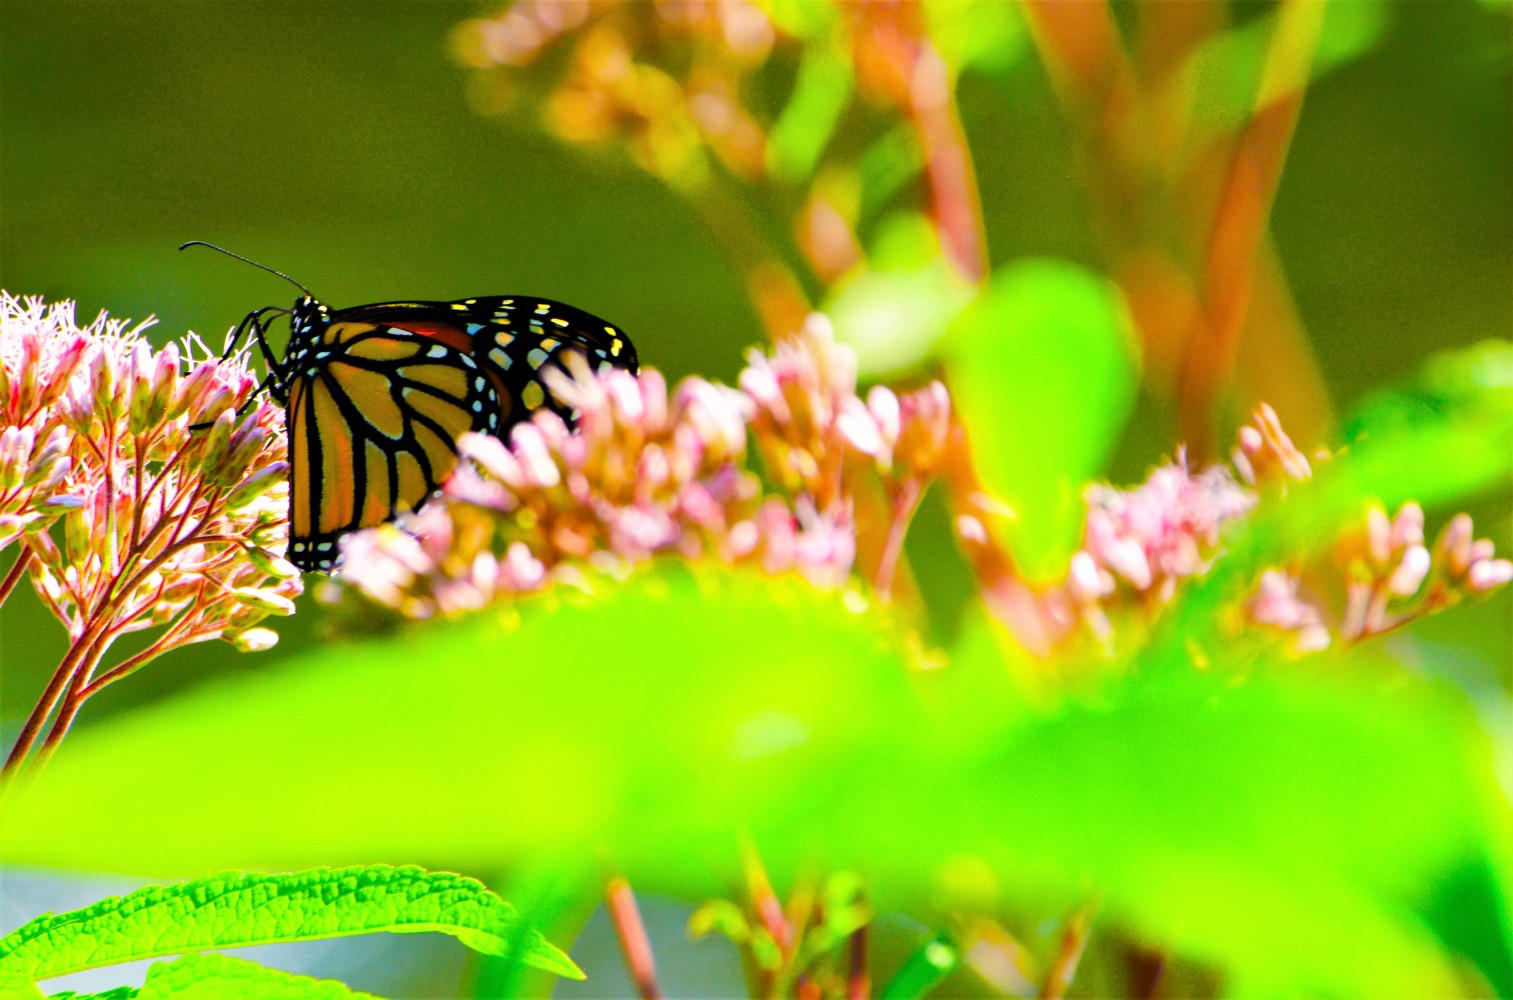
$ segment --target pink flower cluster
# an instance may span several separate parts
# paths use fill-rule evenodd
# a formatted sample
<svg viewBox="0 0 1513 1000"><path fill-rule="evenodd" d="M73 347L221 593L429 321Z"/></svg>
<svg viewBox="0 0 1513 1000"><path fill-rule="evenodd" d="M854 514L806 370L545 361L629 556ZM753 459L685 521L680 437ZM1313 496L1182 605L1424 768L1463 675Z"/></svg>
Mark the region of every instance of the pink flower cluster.
<svg viewBox="0 0 1513 1000"><path fill-rule="evenodd" d="M1079 622L1105 641L1116 631L1109 616L1129 607L1147 614L1169 602L1183 582L1206 573L1222 552L1223 529L1248 514L1269 495L1312 477L1312 463L1293 446L1272 409L1262 404L1240 434L1231 469L1220 465L1193 473L1181 453L1174 462L1154 470L1145 483L1128 491L1098 484L1089 488L1083 547L1072 557L1065 583L1046 593L1044 606L1059 635L1069 636ZM1328 647L1336 636L1349 643L1388 631L1423 615L1513 581L1513 562L1495 558L1491 541L1473 539L1471 519L1462 513L1451 520L1431 548L1425 544L1423 510L1409 502L1392 519L1378 506L1368 511L1364 528L1345 530L1322 565L1291 565L1264 569L1243 608L1247 622L1286 635L1294 652L1307 652ZM1343 610L1335 614L1323 596L1344 589Z"/></svg>
<svg viewBox="0 0 1513 1000"><path fill-rule="evenodd" d="M900 399L887 389L875 389L864 404L856 395L856 362L849 349L836 345L826 320L814 316L799 334L767 356L754 351L736 389L690 377L671 391L658 371L592 373L582 363L548 377L553 392L578 413L576 430L546 410L513 430L508 444L486 435L467 435L459 444L466 461L444 487L444 499L393 525L358 534L345 541L342 581L413 618L465 610L557 581L579 580L585 566L613 574L664 553L756 567L767 573L799 572L818 585L838 585L848 578L857 555L855 486L862 476L881 480L888 495L907 495L909 483L933 474L940 462L950 418L949 401L939 383ZM761 478L748 467L750 441L775 492L764 494Z"/></svg>
<svg viewBox="0 0 1513 1000"><path fill-rule="evenodd" d="M176 645L220 637L246 648L265 648L277 640L271 631L253 627L269 613L289 613L301 586L298 572L281 559L287 518L285 442L280 411L264 399L247 406L257 382L244 360L194 359L194 342L153 350L141 330L103 316L82 327L75 323L72 303L46 304L0 294L0 546L21 545L4 592L26 571L42 599L96 663L117 636L158 625L163 631L145 652L128 661L135 666Z"/></svg>

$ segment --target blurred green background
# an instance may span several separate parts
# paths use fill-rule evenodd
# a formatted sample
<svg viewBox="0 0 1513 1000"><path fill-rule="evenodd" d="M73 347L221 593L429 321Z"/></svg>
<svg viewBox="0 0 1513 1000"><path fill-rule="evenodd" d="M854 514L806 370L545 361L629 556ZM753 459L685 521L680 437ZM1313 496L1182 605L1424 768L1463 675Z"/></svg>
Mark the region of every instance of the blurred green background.
<svg viewBox="0 0 1513 1000"><path fill-rule="evenodd" d="M291 302L296 290L270 276L206 251L176 252L185 239L208 239L292 274L332 305L515 292L565 299L617 322L634 334L643 360L669 374L732 378L762 331L741 282L687 203L629 162L565 147L533 125L532 113L486 119L468 108L466 72L448 57L448 35L461 20L496 9L472 3L86 2L0 3L0 288L78 301L82 316L159 317L159 341L194 330L214 339L253 307ZM1410 377L1432 353L1513 331L1513 64L1506 4L1443 0L1384 4L1376 43L1311 85L1272 214L1275 242L1338 413L1345 414L1372 390ZM1085 170L1038 59L1023 38L999 71L963 77L959 102L976 162L993 266L1024 256L1060 256L1098 268ZM317 641L318 614L277 622L285 638L273 654L239 657L216 645L183 651L93 701L82 725L216 669L253 669ZM0 704L10 726L28 709L63 641L27 593L0 612ZM1507 596L1418 625L1420 639L1459 650L1451 659L1475 683L1499 678L1513 659L1513 605ZM1132 483L1173 447L1172 430L1160 420L1136 419L1110 476ZM1510 547L1509 496L1504 492L1471 508L1481 531ZM945 542L928 508L918 536ZM1272 5L1234 5L1237 20L1261 15Z"/></svg>

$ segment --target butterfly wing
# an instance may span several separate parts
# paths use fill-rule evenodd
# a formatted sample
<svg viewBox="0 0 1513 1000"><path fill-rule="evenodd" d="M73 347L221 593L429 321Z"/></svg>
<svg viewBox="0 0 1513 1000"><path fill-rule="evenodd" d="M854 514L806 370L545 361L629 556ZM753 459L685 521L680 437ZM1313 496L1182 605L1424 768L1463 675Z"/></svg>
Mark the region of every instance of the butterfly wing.
<svg viewBox="0 0 1513 1000"><path fill-rule="evenodd" d="M286 416L291 448L291 533L288 559L302 570L327 571L336 564L338 538L345 533L383 523L402 511L414 509L432 494L456 466L456 438L470 430L499 433L501 406L496 387L462 344L397 326L349 320L339 314L319 334L312 364L290 382Z"/></svg>
<svg viewBox="0 0 1513 1000"><path fill-rule="evenodd" d="M580 352L595 370L615 367L636 373L639 361L631 340L616 326L576 307L547 299L516 295L472 298L451 302L388 303L357 307L336 313L340 319L389 325L469 350L494 386L501 406L499 434L544 406L570 422L573 415L555 399L540 375L548 367L561 368L568 352Z"/></svg>

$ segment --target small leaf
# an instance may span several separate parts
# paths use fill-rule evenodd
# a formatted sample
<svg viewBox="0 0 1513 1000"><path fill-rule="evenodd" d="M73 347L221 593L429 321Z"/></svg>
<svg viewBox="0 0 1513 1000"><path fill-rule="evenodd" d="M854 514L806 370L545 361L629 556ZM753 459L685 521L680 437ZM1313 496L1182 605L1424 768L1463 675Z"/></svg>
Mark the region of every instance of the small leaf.
<svg viewBox="0 0 1513 1000"><path fill-rule="evenodd" d="M501 956L510 948L524 948L521 961L568 978L584 978L574 963L527 926L510 905L473 878L409 867L379 865L272 875L228 873L162 886L149 887L60 915L43 914L0 940L0 969L39 980L110 964L204 949L333 938L381 931L395 933L435 931L450 934L474 950Z"/></svg>
<svg viewBox="0 0 1513 1000"><path fill-rule="evenodd" d="M750 935L750 927L745 915L737 905L728 900L719 899L703 903L690 917L688 930L691 937L698 939L716 930L737 944L745 943Z"/></svg>
<svg viewBox="0 0 1513 1000"><path fill-rule="evenodd" d="M774 176L789 182L800 182L810 177L850 100L852 89L852 70L850 61L827 45L806 46L791 96L781 115L769 133L767 149L768 163Z"/></svg>
<svg viewBox="0 0 1513 1000"><path fill-rule="evenodd" d="M882 1000L890 1000L923 996L956 968L961 958L960 952L945 935L937 935L916 949L905 961L901 969L879 994Z"/></svg>

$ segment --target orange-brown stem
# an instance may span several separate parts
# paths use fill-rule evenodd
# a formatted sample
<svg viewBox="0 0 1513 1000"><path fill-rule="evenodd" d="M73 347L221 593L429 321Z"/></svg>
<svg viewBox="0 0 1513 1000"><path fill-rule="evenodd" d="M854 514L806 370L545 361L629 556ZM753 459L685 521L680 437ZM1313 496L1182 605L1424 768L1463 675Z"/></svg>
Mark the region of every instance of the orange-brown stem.
<svg viewBox="0 0 1513 1000"><path fill-rule="evenodd" d="M654 960L649 940L631 889L626 880L617 876L611 878L606 887L606 900L607 908L629 971L642 1000L658 1000L662 995L657 980Z"/></svg>

